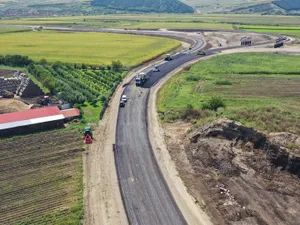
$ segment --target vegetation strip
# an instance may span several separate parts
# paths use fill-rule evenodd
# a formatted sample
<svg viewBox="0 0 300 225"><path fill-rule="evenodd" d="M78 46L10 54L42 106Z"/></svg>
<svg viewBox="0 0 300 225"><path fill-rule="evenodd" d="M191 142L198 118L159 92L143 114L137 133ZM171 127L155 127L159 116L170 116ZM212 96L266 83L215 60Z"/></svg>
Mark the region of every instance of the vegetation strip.
<svg viewBox="0 0 300 225"><path fill-rule="evenodd" d="M180 119L191 121L198 125L214 120L219 117L227 117L238 121L248 126L254 127L261 130L273 132L280 131L288 131L294 133L300 133L299 95L300 77L298 66L299 56L285 55L279 55L264 53L247 53L245 54L234 54L230 55L213 57L212 59L198 63L190 68L186 68L186 71L171 78L160 91L158 98L158 109L161 119L168 122Z"/></svg>

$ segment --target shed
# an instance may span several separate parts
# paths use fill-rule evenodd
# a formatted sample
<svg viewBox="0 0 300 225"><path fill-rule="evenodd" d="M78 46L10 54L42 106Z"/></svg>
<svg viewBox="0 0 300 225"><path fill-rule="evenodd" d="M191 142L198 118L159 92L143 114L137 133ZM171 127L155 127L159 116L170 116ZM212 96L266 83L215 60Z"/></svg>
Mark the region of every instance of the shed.
<svg viewBox="0 0 300 225"><path fill-rule="evenodd" d="M52 107L40 108L4 114L0 114L0 136L3 136L20 134L39 131L44 130L51 129L63 126L64 115L62 114L57 106Z"/></svg>
<svg viewBox="0 0 300 225"><path fill-rule="evenodd" d="M80 116L80 112L79 109L75 108L70 108L72 109L61 110L61 113L64 115L65 119L70 120Z"/></svg>

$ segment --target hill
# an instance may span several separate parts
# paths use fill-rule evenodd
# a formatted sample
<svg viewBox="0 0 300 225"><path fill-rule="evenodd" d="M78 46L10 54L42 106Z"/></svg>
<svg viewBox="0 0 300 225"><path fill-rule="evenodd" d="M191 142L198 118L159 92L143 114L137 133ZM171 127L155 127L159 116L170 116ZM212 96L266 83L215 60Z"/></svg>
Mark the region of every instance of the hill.
<svg viewBox="0 0 300 225"><path fill-rule="evenodd" d="M123 0L94 0L91 2L92 6L97 6L106 7L111 9L115 9L125 11L146 12L172 13L191 13L193 12L193 8L177 0Z"/></svg>
<svg viewBox="0 0 300 225"><path fill-rule="evenodd" d="M278 1L273 1L273 3L279 7L284 9L288 11L296 10L300 10L300 0L280 0Z"/></svg>
<svg viewBox="0 0 300 225"><path fill-rule="evenodd" d="M295 15L300 14L300 0L250 0L246 2L242 0L181 0L195 9L197 13L223 13L246 14L254 14L252 13L261 14L274 14Z"/></svg>
<svg viewBox="0 0 300 225"><path fill-rule="evenodd" d="M88 1L80 0L27 0L28 1L20 0L14 0L12 5L12 0L0 0L0 17L22 17L53 16L58 15L62 16L73 15L87 15L110 14L134 12L138 13L143 12L154 13L152 12L167 13L192 13L194 12L193 8L177 0L123 0L92 0Z"/></svg>

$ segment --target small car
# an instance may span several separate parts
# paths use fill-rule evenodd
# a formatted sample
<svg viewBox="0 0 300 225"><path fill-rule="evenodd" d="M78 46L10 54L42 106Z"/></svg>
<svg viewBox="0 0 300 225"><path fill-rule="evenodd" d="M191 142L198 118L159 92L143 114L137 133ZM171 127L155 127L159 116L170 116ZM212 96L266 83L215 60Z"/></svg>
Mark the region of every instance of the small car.
<svg viewBox="0 0 300 225"><path fill-rule="evenodd" d="M125 102L121 100L120 103L120 107L125 107Z"/></svg>
<svg viewBox="0 0 300 225"><path fill-rule="evenodd" d="M127 96L126 95L122 95L121 100L122 101L127 102Z"/></svg>
<svg viewBox="0 0 300 225"><path fill-rule="evenodd" d="M160 71L158 67L158 66L155 65L152 69L153 72L159 72Z"/></svg>

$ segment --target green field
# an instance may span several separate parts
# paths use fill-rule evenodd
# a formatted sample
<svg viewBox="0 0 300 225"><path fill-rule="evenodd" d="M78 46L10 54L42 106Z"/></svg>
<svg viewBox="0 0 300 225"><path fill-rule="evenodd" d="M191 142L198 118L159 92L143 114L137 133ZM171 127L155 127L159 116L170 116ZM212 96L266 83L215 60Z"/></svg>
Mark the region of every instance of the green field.
<svg viewBox="0 0 300 225"><path fill-rule="evenodd" d="M246 54L235 54L224 56L218 56L206 61L200 62L193 66L188 70L171 78L160 91L158 98L158 110L161 117L164 121L170 121L189 118L190 120L199 124L224 116L241 122L248 126L258 128L267 131L289 131L300 134L300 74L299 70L300 62L300 56L284 55L278 55L263 53L248 53ZM220 109L216 112L200 109L208 103L211 98L217 96L221 97L226 105L225 109Z"/></svg>
<svg viewBox="0 0 300 225"><path fill-rule="evenodd" d="M16 54L25 55L35 60L39 60L44 58L51 62L59 61L72 63L103 64L109 64L114 60L120 60L125 66L133 66L157 56L164 52L176 47L181 43L178 41L164 38L140 36L112 34L98 33L61 33L46 31L42 31L40 32L6 33L0 35L0 39L1 45L0 54Z"/></svg>
<svg viewBox="0 0 300 225"><path fill-rule="evenodd" d="M264 33L271 33L284 35L288 35L296 37L300 37L300 25L299 27L291 26L253 26L239 26L239 29L245 30L246 31Z"/></svg>
<svg viewBox="0 0 300 225"><path fill-rule="evenodd" d="M22 28L6 27L1 27L0 25L0 34L8 33L12 33L25 32L29 31L32 29L26 28Z"/></svg>
<svg viewBox="0 0 300 225"><path fill-rule="evenodd" d="M111 27L128 28L133 27L148 28L150 23L160 22L168 25L170 22L178 24L178 27L182 27L182 23L188 23L188 26L206 26L200 23L207 23L216 26L215 24L255 25L274 26L296 26L300 25L299 17L295 16L285 16L263 15L265 16L257 15L247 15L225 14L222 15L210 14L143 14L120 14L116 15L106 15L88 16L56 17L36 18L4 19L0 20L0 24L16 24L39 25L53 25L76 26L103 27ZM157 26L151 25L152 27L161 28L159 23L157 23Z"/></svg>

